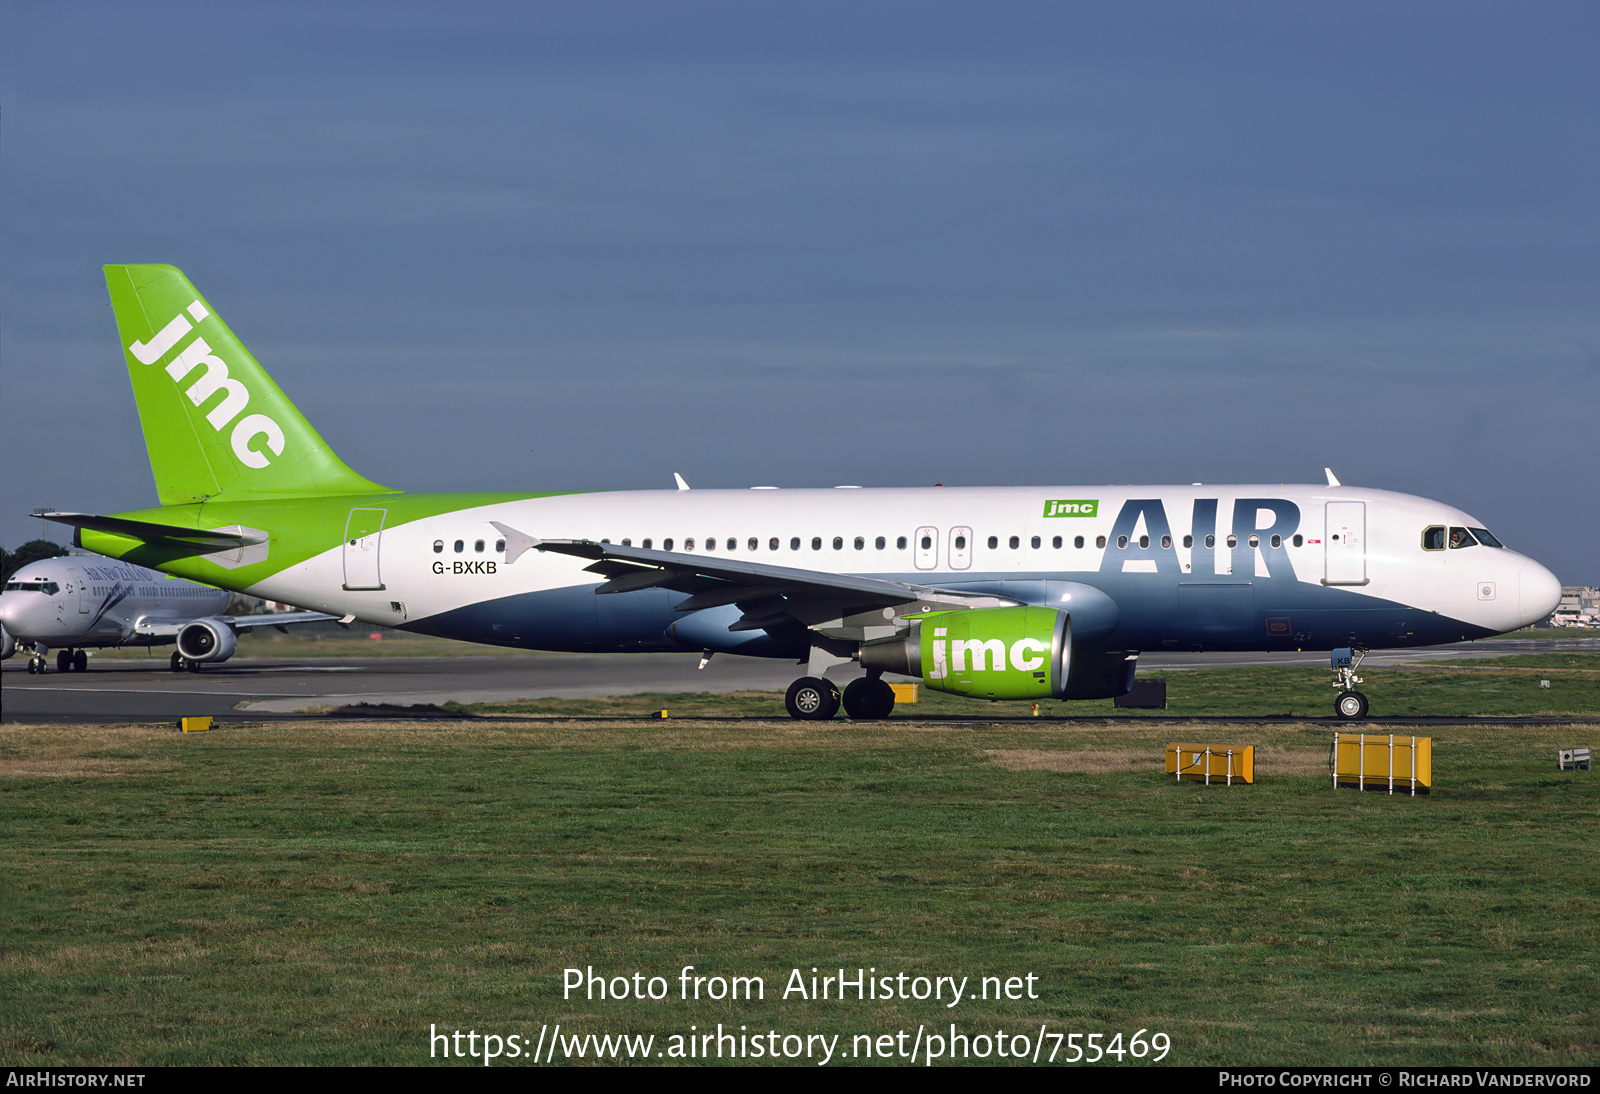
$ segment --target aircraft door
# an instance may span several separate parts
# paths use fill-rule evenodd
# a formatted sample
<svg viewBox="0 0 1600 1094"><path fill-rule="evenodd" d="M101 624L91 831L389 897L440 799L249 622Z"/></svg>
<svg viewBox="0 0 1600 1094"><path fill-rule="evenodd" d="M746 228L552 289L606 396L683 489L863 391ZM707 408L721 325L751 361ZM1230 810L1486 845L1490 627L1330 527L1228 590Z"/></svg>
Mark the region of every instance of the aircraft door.
<svg viewBox="0 0 1600 1094"><path fill-rule="evenodd" d="M64 591L76 597L78 614L89 614L91 610L91 595L87 577L83 570L74 566L69 568L69 572L72 578L72 584Z"/></svg>
<svg viewBox="0 0 1600 1094"><path fill-rule="evenodd" d="M1325 562L1324 585L1364 585L1368 583L1365 564L1365 503L1353 501L1326 502L1326 526L1324 538Z"/></svg>
<svg viewBox="0 0 1600 1094"><path fill-rule="evenodd" d="M932 570L937 567L939 529L932 527L918 527L913 544L915 565L918 570Z"/></svg>
<svg viewBox="0 0 1600 1094"><path fill-rule="evenodd" d="M379 556L382 526L386 518L387 510L358 508L350 510L345 531L343 554L345 590L381 590L385 588L381 581Z"/></svg>
<svg viewBox="0 0 1600 1094"><path fill-rule="evenodd" d="M970 527L953 527L950 532L950 544L948 554L949 565L952 569L965 570L970 568L972 560L972 532Z"/></svg>

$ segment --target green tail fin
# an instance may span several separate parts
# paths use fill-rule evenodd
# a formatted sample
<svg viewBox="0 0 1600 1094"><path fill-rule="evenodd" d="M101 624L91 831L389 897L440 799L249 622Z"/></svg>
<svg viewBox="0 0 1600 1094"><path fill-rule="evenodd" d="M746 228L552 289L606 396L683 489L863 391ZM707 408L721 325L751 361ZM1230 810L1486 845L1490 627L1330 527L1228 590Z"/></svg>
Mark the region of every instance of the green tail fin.
<svg viewBox="0 0 1600 1094"><path fill-rule="evenodd" d="M160 501L164 505L197 503L223 494L229 499L394 493L354 472L328 446L178 269L164 265L107 265L104 272L129 371Z"/></svg>

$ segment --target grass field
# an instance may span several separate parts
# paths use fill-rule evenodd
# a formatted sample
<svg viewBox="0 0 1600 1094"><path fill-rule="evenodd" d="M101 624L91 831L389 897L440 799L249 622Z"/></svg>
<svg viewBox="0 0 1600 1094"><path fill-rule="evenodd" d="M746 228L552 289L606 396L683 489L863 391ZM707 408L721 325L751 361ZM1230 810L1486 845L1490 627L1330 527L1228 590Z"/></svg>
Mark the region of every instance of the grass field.
<svg viewBox="0 0 1600 1094"><path fill-rule="evenodd" d="M149 727L0 726L0 1062L13 1065L239 1063L429 1063L429 1027L537 1039L546 1023L569 1034L654 1033L652 1057L694 1027L839 1038L834 1062L854 1062L855 1037L924 1029L986 1035L1051 1033L1168 1034L1173 1064L1593 1064L1599 1056L1600 788L1592 774L1556 771L1556 748L1600 742L1600 718L1553 726L1464 725L1434 728L1435 793L1415 799L1331 789L1325 765L1332 731L1326 725L1028 720L805 724L740 714L773 698L743 695L694 718L695 700L677 697L673 719L650 721L615 708L521 713L448 723L278 722L185 736ZM793 969L926 976L1034 978L1037 999L940 1001L781 998ZM1231 789L1172 784L1160 774L1163 745L1178 739L1256 745L1258 785ZM661 976L672 993L662 1002L562 998L563 969L591 967L607 976ZM764 1001L678 999L683 965L706 977L762 976ZM1205 700L1235 707L1293 703L1249 675L1206 674ZM1465 706L1500 669L1430 670ZM1587 668L1517 662L1554 680Z"/></svg>

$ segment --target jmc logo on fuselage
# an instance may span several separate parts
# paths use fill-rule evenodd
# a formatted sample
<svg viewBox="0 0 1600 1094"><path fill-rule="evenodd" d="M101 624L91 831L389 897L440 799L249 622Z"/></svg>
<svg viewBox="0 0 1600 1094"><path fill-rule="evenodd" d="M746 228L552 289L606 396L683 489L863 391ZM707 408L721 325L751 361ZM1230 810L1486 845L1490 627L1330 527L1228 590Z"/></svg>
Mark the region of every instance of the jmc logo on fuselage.
<svg viewBox="0 0 1600 1094"><path fill-rule="evenodd" d="M1043 516L1047 518L1068 517L1095 517L1098 513L1098 499L1090 500L1047 500L1044 504Z"/></svg>
<svg viewBox="0 0 1600 1094"><path fill-rule="evenodd" d="M248 467L259 469L267 467L270 461L265 454L248 446L251 440L262 436L273 455L282 455L285 439L282 429L272 418L258 413L239 418L249 403L250 393L239 380L230 377L227 364L216 355L203 337L195 337L165 368L175 382L181 382L198 366L205 365L205 370L184 392L196 408L220 390L224 398L206 415L206 421L219 433L237 418L229 436L230 445L236 457ZM155 365L211 313L196 299L185 310L194 323L181 312L146 343L134 341L127 350L144 365Z"/></svg>

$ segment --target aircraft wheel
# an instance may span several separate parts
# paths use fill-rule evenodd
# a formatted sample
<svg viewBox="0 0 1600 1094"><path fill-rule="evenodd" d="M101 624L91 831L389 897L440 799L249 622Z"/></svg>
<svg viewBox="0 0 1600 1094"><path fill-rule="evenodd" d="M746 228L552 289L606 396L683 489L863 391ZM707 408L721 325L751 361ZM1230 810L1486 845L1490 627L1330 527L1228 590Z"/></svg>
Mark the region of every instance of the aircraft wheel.
<svg viewBox="0 0 1600 1094"><path fill-rule="evenodd" d="M786 694L786 708L792 717L803 720L829 720L837 713L840 702L839 692L831 682L820 678L804 677L791 684Z"/></svg>
<svg viewBox="0 0 1600 1094"><path fill-rule="evenodd" d="M187 660L185 662L187 669L190 673L199 673L201 670L201 662L194 660Z"/></svg>
<svg viewBox="0 0 1600 1094"><path fill-rule="evenodd" d="M848 717L858 720L879 720L889 717L895 702L893 688L881 679L862 678L849 683L843 693L843 707Z"/></svg>
<svg viewBox="0 0 1600 1094"><path fill-rule="evenodd" d="M72 658L71 653L67 650L62 650L57 653L56 660L57 671L61 673L65 673L71 670L72 664Z"/></svg>
<svg viewBox="0 0 1600 1094"><path fill-rule="evenodd" d="M28 660L28 671L30 675L40 673L44 666L42 659L35 657Z"/></svg>
<svg viewBox="0 0 1600 1094"><path fill-rule="evenodd" d="M169 664L171 672L178 672L183 671L185 664L183 657L175 651L171 656Z"/></svg>
<svg viewBox="0 0 1600 1094"><path fill-rule="evenodd" d="M74 671L81 672L87 671L88 664L86 652L82 650L78 650L73 654L72 661L72 666Z"/></svg>
<svg viewBox="0 0 1600 1094"><path fill-rule="evenodd" d="M1367 696L1358 691L1348 690L1340 693L1336 698L1335 709L1337 717L1344 720L1358 720L1366 717L1369 707Z"/></svg>

